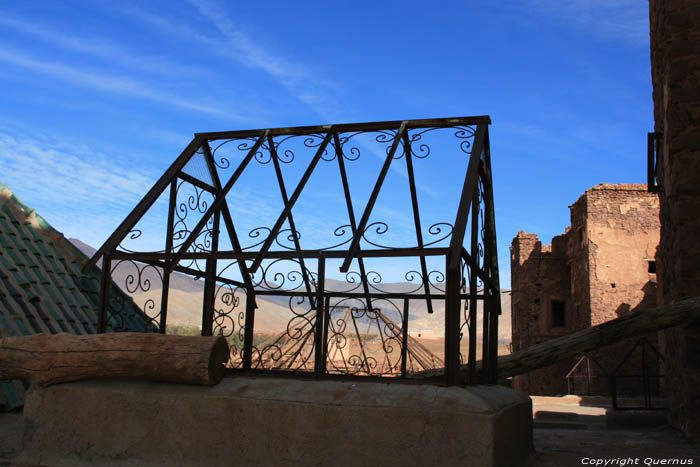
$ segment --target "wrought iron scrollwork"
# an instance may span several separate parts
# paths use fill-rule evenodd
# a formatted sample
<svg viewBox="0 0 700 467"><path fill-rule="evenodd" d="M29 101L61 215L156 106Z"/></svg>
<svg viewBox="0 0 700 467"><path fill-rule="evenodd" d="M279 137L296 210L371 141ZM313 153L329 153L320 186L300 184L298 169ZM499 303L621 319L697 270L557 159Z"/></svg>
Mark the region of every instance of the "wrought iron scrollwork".
<svg viewBox="0 0 700 467"><path fill-rule="evenodd" d="M212 334L215 335L220 335L226 338L229 344L230 352L229 366L234 367L240 367L242 364L242 353L245 336L245 310L241 301L241 296L245 294L245 290L239 287L224 283L217 284L215 293Z"/></svg>
<svg viewBox="0 0 700 467"><path fill-rule="evenodd" d="M384 299L374 300L373 309L358 305L357 299L343 299L332 305L329 311L327 364L329 373L376 375L395 375L400 373L402 344L400 323L402 318L402 313L392 301ZM395 320L391 319L390 315L394 316Z"/></svg>
<svg viewBox="0 0 700 467"><path fill-rule="evenodd" d="M135 253L136 251L128 248L124 245L124 241L128 240L131 241L137 240L143 233L141 229L133 228L135 229L130 230L119 245L118 250L130 253Z"/></svg>
<svg viewBox="0 0 700 467"><path fill-rule="evenodd" d="M292 259L275 259L261 266L255 273L251 275L252 285L262 290L291 292L301 289L305 284L305 279L308 279L311 284L315 289L317 274L307 268L302 268L300 260Z"/></svg>
<svg viewBox="0 0 700 467"><path fill-rule="evenodd" d="M428 229L428 233L430 236L439 237L424 244L424 247L429 247L437 244L451 237L453 229L453 225L449 223L443 222L439 222L431 225ZM444 232L445 229L448 232Z"/></svg>
<svg viewBox="0 0 700 467"><path fill-rule="evenodd" d="M110 294L110 305L108 311L108 319L109 327L114 331L132 331L144 328L157 329L160 316L160 309L156 305L156 300L151 292L156 292L160 289L153 281L159 281L162 285L162 271L155 266L130 260L120 260L112 263L111 274L113 281L119 277L124 281L116 285L121 289ZM115 274L121 268L120 274ZM144 324L144 318L149 322Z"/></svg>
<svg viewBox="0 0 700 467"><path fill-rule="evenodd" d="M316 323L316 312L309 304L307 297L289 297L288 307L292 315L284 331L268 338L253 347L253 360L255 368L294 370L313 370L314 358Z"/></svg>
<svg viewBox="0 0 700 467"><path fill-rule="evenodd" d="M110 328L127 329L139 313L133 314L129 296L141 307L142 318L154 326L161 318L158 300L166 296L174 273L207 279L194 284L202 294L206 320L202 332L225 336L231 348L230 367L234 368L344 374L411 377L445 367L447 384L455 384L455 360L465 360L452 341L445 344L445 363L427 348L432 344L409 334L409 326L431 326L443 303L462 321L444 335L447 340L474 332L475 304L483 302L485 284L493 290L497 264L492 244L493 207L486 117L388 122L198 134L189 149L191 157L175 176L158 184L170 187L166 249L136 253L129 242L152 238L137 218L120 246L106 249L114 279L121 272L123 293L100 298L101 307L108 303ZM441 168L443 156L466 166L464 154L480 163L474 206L468 216L456 215L456 225L444 221L442 205L422 217L419 212L433 200L423 197L427 181L445 180L444 194L449 192L448 183L463 188L458 174L419 173L434 159ZM251 222L251 206L244 210L237 209L250 196L257 196L273 176L279 189L272 194L281 211L270 219ZM398 189L406 188L405 197L411 202L413 218L392 215L381 203L394 199ZM464 247L470 251L460 259L460 278L451 268L455 232L465 236ZM327 195L332 207L311 223L307 212ZM364 208L357 205L358 183L375 184ZM408 184L392 184L393 171L408 179ZM365 165L380 169L379 176L367 178ZM409 308L436 314L409 317ZM217 199L225 185L227 199ZM471 201L472 191L458 199ZM464 223L474 220L474 231ZM253 313L253 298L259 308ZM440 336L442 330L429 328ZM342 274L335 268L342 263Z"/></svg>

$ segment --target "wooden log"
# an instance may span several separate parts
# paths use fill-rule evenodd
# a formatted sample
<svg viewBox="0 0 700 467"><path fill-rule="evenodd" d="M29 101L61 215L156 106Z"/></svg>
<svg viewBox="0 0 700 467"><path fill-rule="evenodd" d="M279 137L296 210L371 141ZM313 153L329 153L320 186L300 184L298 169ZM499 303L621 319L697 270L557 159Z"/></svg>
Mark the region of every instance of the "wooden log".
<svg viewBox="0 0 700 467"><path fill-rule="evenodd" d="M225 370L224 364L229 360L229 347L224 337L218 336L205 337L136 333L115 333L84 335L60 334L41 334L0 339L0 380L26 379L42 385L95 378L129 378L181 383L212 385L220 382Z"/></svg>
<svg viewBox="0 0 700 467"><path fill-rule="evenodd" d="M692 322L700 322L700 296L660 307L635 311L599 325L564 336L551 339L510 354L498 357L497 379L503 380L509 377L526 373L558 362L585 352L619 342L625 339ZM415 372L411 376L437 380L443 373L443 369ZM468 381L468 366L463 364L460 368L461 379L464 384ZM479 370L475 381L483 381L483 374ZM480 370L482 362L477 360L476 367Z"/></svg>
<svg viewBox="0 0 700 467"><path fill-rule="evenodd" d="M656 308L636 311L599 325L561 337L548 340L509 355L498 357L498 378L503 379L512 376L526 373L530 371L550 365L573 356L630 338L694 321L700 322L700 296ZM462 375L466 377L466 367L462 367Z"/></svg>

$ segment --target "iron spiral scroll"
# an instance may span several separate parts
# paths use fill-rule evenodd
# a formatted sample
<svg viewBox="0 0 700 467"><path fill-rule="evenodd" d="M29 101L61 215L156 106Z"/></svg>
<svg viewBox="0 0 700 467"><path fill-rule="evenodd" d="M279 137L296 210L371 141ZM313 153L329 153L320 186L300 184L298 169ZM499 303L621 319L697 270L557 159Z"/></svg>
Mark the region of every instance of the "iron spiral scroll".
<svg viewBox="0 0 700 467"><path fill-rule="evenodd" d="M102 293L101 302L110 309L104 315L112 327L129 328L128 300L134 300L154 329L165 333L167 324L177 319L172 303L181 273L196 281L189 285L202 303L201 333L225 336L231 348L229 371L314 373L317 377L328 375L416 378L437 372L451 385L459 380L460 365L471 363L473 355L462 354L460 344L466 341L473 348L476 306L497 288L497 269L488 134L488 116L204 133L200 133L98 253L110 262L111 278L122 277L124 295ZM156 207L164 212L159 221L167 235L152 245L154 222L140 219ZM452 183L460 198L445 204L441 183ZM403 212L374 206L403 197ZM434 341L419 332L422 326L436 330ZM456 213L444 214L441 204L459 205ZM276 203L269 214L262 211L268 202ZM465 168L464 177L456 176L456 167ZM445 177L437 169L448 171Z"/></svg>

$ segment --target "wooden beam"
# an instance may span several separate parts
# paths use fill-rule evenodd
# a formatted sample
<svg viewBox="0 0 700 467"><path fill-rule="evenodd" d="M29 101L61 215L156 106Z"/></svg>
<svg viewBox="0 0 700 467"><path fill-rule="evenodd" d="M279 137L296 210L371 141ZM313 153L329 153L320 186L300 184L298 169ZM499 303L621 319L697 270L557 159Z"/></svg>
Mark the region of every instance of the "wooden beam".
<svg viewBox="0 0 700 467"><path fill-rule="evenodd" d="M584 330L565 336L549 340L508 355L498 357L498 378L501 379L521 374L550 365L579 354L622 341L622 340L694 321L700 321L700 296L682 301L652 309L646 309L633 312L618 318Z"/></svg>
<svg viewBox="0 0 700 467"><path fill-rule="evenodd" d="M693 322L700 323L700 296L655 308L635 311L613 320L564 336L548 340L511 354L499 356L497 376L500 380L548 366L582 353L617 343L625 339L636 337L649 333ZM442 370L433 370L416 373L412 375L428 378L436 377L444 372ZM461 365L461 378L466 382L469 372L469 365ZM476 380L481 381L484 375L478 374Z"/></svg>
<svg viewBox="0 0 700 467"><path fill-rule="evenodd" d="M95 378L111 378L118 377L182 383L211 385L220 382L225 370L224 364L229 360L229 347L224 337L177 336L148 333L116 333L85 335L78 336L62 333L0 338L0 380L27 379L44 386L64 382Z"/></svg>

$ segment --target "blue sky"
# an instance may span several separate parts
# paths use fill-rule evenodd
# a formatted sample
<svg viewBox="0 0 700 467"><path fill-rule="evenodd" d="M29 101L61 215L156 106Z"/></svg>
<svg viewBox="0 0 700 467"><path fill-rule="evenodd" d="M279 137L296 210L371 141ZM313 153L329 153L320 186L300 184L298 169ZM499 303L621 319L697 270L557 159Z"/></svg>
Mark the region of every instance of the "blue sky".
<svg viewBox="0 0 700 467"><path fill-rule="evenodd" d="M650 75L647 2L637 0L503 1L436 2L428 8L424 2L251 2L200 0L156 2L0 2L0 180L62 232L99 247L189 141L194 132L334 123L477 115L489 115L502 286L509 287L508 245L519 229L538 234L546 243L569 224L568 207L589 187L599 183L642 183L645 179L646 132L653 127Z"/></svg>

